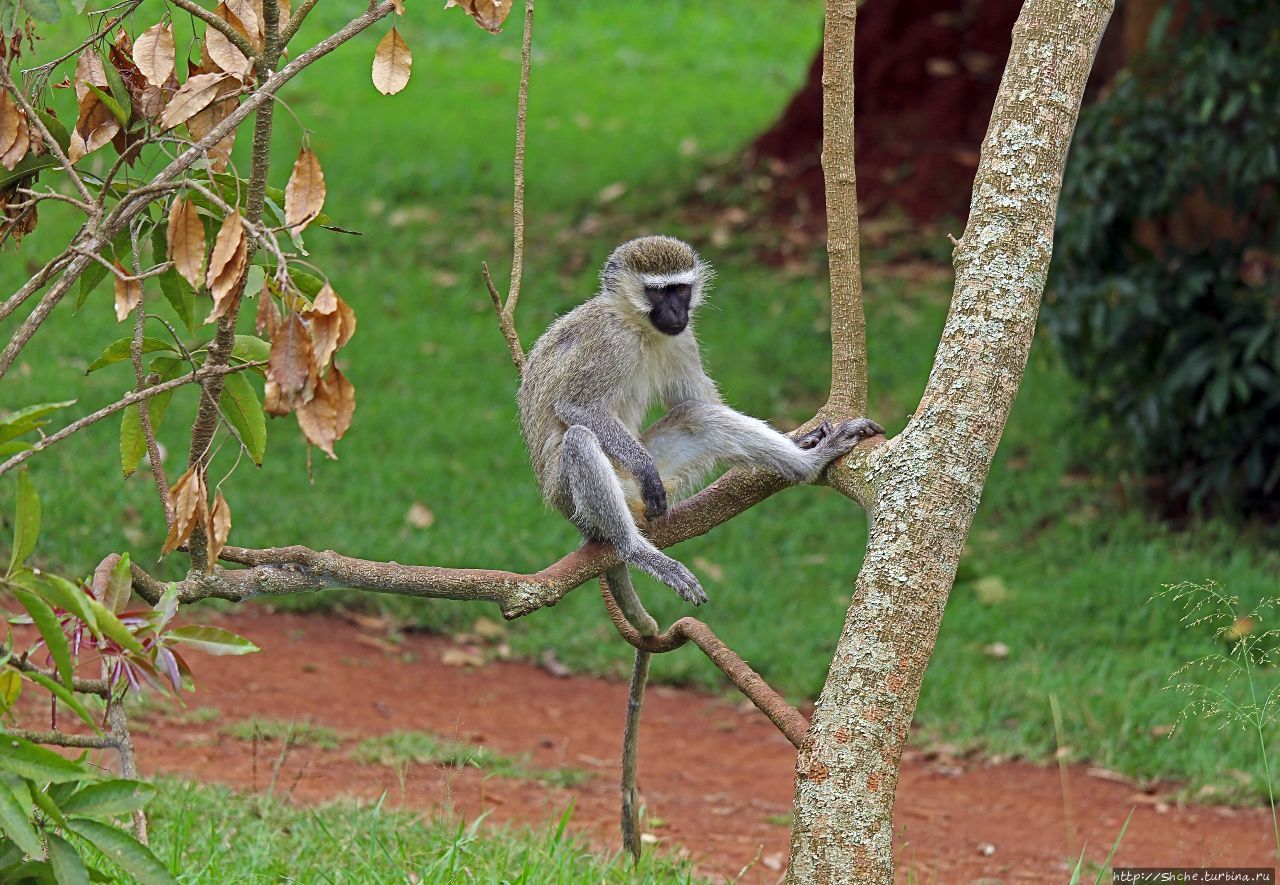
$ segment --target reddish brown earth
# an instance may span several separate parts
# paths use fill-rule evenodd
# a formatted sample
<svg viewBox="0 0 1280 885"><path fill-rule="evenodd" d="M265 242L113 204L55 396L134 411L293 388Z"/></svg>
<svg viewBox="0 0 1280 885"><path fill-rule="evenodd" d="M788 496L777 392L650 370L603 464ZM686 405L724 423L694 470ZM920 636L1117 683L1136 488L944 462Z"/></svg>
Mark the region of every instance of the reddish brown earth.
<svg viewBox="0 0 1280 885"><path fill-rule="evenodd" d="M618 849L616 767L626 690L624 684L585 677L557 678L529 664L496 662L475 668L445 665L460 649L448 639L410 635L397 647L367 628L336 617L287 615L250 609L216 621L250 638L263 652L241 658L192 657L200 686L188 708L217 707L221 721L194 723L195 716L149 716L137 723L136 742L143 774L175 774L246 789L267 789L280 745L236 740L221 731L228 723L251 716L312 722L337 730L345 739L337 751L299 746L287 754L274 790L304 804L346 795L373 799L386 792L391 803L433 814L450 811L469 816L490 809L490 821L547 824L575 801L571 828L607 852ZM1261 809L1168 806L1126 784L1071 767L1069 789L1074 831L1069 827L1058 770L1020 763L991 765L978 760L942 759L913 751L903 766L895 824L901 869L913 868L924 882L1063 882L1084 841L1089 859L1102 861L1131 807L1136 810L1115 862L1119 865L1272 865L1269 819ZM794 750L755 709L688 691L657 687L648 694L640 747L641 789L650 814L660 818L658 851L687 852L703 875L731 878L755 861L742 881L774 882L786 859ZM357 738L400 730L426 730L509 754L530 753L536 766L585 768L595 776L573 789L548 788L537 782L483 776L477 771L412 766L402 779L389 768L358 764L349 753Z"/></svg>

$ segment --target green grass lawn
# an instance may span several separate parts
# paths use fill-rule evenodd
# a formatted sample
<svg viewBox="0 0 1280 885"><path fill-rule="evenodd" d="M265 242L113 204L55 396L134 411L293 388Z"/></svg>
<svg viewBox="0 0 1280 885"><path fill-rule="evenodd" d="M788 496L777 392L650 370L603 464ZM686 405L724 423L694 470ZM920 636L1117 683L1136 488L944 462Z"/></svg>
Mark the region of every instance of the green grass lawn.
<svg viewBox="0 0 1280 885"><path fill-rule="evenodd" d="M314 129L311 142L326 169L332 220L365 236L310 233L313 258L360 316L342 367L357 387L357 417L334 462L317 462L308 479L305 447L291 418L271 423L267 464L259 471L244 462L224 488L236 518L231 542L248 546L296 543L396 561L535 570L576 545L575 531L541 505L517 432L514 378L478 269L487 259L503 281L509 263L509 181L519 34L489 37L459 15L411 5L401 28L415 55L413 79L398 97L379 97L369 82L369 64L381 27L323 61L284 94L289 108ZM1077 392L1045 342L1039 342L999 453L924 687L917 719L924 739L1043 759L1056 747L1049 698L1057 697L1070 754L1135 775L1185 778L1198 788L1257 796L1258 783L1231 772L1257 771L1248 740L1192 722L1171 740L1160 735L1177 719L1181 698L1160 689L1178 664L1215 648L1210 637L1185 632L1171 607L1146 602L1164 582L1215 577L1248 602L1276 591L1280 557L1261 532L1213 521L1176 534L1117 497L1115 478L1079 471L1094 432L1075 410ZM551 318L591 294L598 266L618 240L643 232L668 231L690 236L720 273L700 330L707 360L731 404L789 427L812 414L824 395L829 350L821 263L807 279L756 265L745 237L714 248L683 206L710 159L735 150L769 122L801 78L819 37L820 3L758 0L744 16L703 4L656 2L540 5L530 106L527 267L519 323L527 346ZM775 685L795 699L814 696L821 687L862 555L866 523L859 509L828 490L797 488L674 552L701 576L713 602L699 614ZM117 425L106 422L33 461L45 512L41 557L82 573L110 551L129 549L140 562L154 563L164 532L148 476L122 481L116 468ZM923 387L947 307L946 285L885 272L885 255L867 254L872 414L892 432L902 429ZM83 378L83 368L119 335L105 286L75 317L65 303L0 386L0 407L79 396L69 415L84 414L132 386L126 365ZM631 654L607 624L593 585L513 626L512 645L530 657L548 648L576 671L625 673ZM464 629L491 608L381 597L370 601L432 630ZM43 229L0 261L0 290L10 292L66 226L52 209ZM719 673L692 648L656 659L655 678L718 688ZM173 465L186 460L182 426L195 401L177 396L161 435ZM284 112L279 124L277 185L283 185L302 133ZM651 610L666 621L686 612L672 593L640 577ZM306 31L316 36L360 9L320 5ZM415 502L435 514L428 529L405 520ZM219 454L211 478L232 469L230 446ZM620 182L626 193L602 206L600 192ZM9 512L12 482L0 483L0 507ZM296 605L327 605L334 593L299 599ZM940 236L923 247L946 259Z"/></svg>

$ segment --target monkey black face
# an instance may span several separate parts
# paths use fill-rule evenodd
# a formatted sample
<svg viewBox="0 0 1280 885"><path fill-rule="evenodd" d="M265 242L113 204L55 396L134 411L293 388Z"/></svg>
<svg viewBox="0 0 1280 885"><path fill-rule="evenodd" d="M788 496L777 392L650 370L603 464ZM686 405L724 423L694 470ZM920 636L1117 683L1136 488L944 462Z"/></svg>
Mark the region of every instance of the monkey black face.
<svg viewBox="0 0 1280 885"><path fill-rule="evenodd" d="M687 327L689 320L690 304L692 296L692 286L687 283L674 283L658 287L646 287L645 292L652 306L649 316L654 327L665 334L674 336L679 334Z"/></svg>

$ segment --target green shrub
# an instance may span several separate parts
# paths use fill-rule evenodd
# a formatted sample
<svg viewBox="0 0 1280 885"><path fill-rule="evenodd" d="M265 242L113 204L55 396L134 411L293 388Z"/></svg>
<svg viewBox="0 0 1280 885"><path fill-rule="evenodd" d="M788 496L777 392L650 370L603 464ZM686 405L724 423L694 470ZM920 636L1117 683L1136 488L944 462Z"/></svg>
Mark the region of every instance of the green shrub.
<svg viewBox="0 0 1280 885"><path fill-rule="evenodd" d="M1248 512L1268 506L1280 481L1280 76L1280 6L1263 0L1190 0L1182 25L1169 27L1179 16L1167 8L1152 30L1148 49L1081 118L1060 205L1056 255L1044 318L1070 369L1088 390L1087 411L1103 420L1112 452L1123 452L1124 465L1148 474L1166 504Z"/></svg>

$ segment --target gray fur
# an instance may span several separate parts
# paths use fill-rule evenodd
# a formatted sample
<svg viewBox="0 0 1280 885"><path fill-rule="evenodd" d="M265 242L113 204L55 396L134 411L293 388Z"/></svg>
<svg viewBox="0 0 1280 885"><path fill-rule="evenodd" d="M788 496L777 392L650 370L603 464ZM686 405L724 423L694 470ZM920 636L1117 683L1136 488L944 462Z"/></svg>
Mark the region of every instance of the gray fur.
<svg viewBox="0 0 1280 885"><path fill-rule="evenodd" d="M638 531L636 520L665 514L668 498L687 495L720 464L762 467L795 482L811 482L833 460L851 449L861 439L884 431L866 418L817 428L798 441L726 406L703 367L692 323L680 334L663 334L652 326L645 287L673 281L692 284L691 311L701 303L713 272L686 243L669 237L644 237L619 246L604 265L601 292L553 323L528 354L518 398L522 430L545 500L563 513L588 539L611 541L624 561L651 574L695 605L707 599L696 579L683 565L659 551ZM641 434L640 423L654 400L660 400L670 411Z"/></svg>

